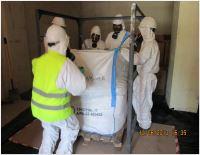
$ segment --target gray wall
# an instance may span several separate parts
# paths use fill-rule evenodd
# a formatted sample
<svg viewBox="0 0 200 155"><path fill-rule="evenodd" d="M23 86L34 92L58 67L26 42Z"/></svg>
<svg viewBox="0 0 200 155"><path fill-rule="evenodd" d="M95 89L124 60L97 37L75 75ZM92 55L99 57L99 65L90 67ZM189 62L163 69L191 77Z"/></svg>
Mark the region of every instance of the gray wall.
<svg viewBox="0 0 200 155"><path fill-rule="evenodd" d="M158 27L157 32L157 34L171 34L171 28L173 12L173 2L167 1L169 2L146 2L142 1L144 2L136 2L146 16L150 16L154 17L157 22ZM107 1L103 2L81 2L81 14L80 12L81 17L87 17L108 16L114 16L119 13L120 13L125 16L130 16L130 10L132 2L128 1L122 1L124 2L116 1ZM93 25L97 24L101 27L102 31L102 36L103 40L105 39L107 35L112 29L112 21L100 21L102 22L96 21L89 21L84 23L84 36L85 38L89 37L90 31ZM127 21L126 24L127 30L129 30L129 21Z"/></svg>
<svg viewBox="0 0 200 155"><path fill-rule="evenodd" d="M31 57L33 57L37 56L37 44L36 40L37 40L36 28L35 11L36 9L40 9L48 11L50 11L63 14L67 14L73 16L80 16L80 6L79 2L38 2L34 1L36 2L24 2L24 4L26 15L25 13L26 19L26 23L28 31L28 38L31 55ZM77 39L78 33L77 28L77 24L73 21L66 20L67 27L68 33L71 38L71 46L74 47L78 47L78 37ZM41 27L41 35L45 35L44 34L47 28L51 25L52 17L48 16L42 16L40 23Z"/></svg>
<svg viewBox="0 0 200 155"><path fill-rule="evenodd" d="M11 58L13 62L13 75L16 86L22 92L29 89L32 84L31 59L38 56L37 41L36 23L35 16L35 9L41 9L74 16L88 17L101 16L113 16L118 13L122 13L124 15L130 15L130 7L132 2L128 1L118 2L111 1L93 2L84 1L80 2L65 1L57 2L40 1L12 2L7 2L3 1L2 4L2 23L6 23L7 26L3 26L3 28L7 27L8 34L4 34L8 38L8 42L9 50L11 54ZM142 11L148 16L153 16L158 23L158 34L171 34L171 17L172 19L173 2L137 2ZM100 25L102 31L102 35L103 41L107 35L112 29L112 25L111 21L100 21L102 22L94 21L88 21L84 23L84 38L89 37L91 27L96 24ZM77 25L74 21L66 20L67 26L67 31L70 37L71 47L76 49L78 46L78 32ZM3 51L7 51L6 50L5 46L2 46L2 59L4 59L2 67L2 83L4 83L3 90L4 92L8 92L9 86L9 78L7 74L8 69L5 56ZM51 23L52 17L47 16L43 16L40 23L41 27L41 35L43 35L46 30ZM129 22L126 22L127 30L129 30ZM41 42L42 48L43 46L43 42Z"/></svg>
<svg viewBox="0 0 200 155"><path fill-rule="evenodd" d="M8 46L2 45L2 84L3 82L2 89L2 98L6 98L8 95L8 90L11 88L10 83L10 79L8 69L9 71L8 65L8 61L5 54L9 51L11 56L12 66L12 70L13 78L15 86L19 91L20 93L25 91L31 88L32 84L31 60L38 56L37 41L36 23L35 14L35 9L41 9L49 11L57 12L58 13L69 14L73 16L79 16L80 10L80 6L79 2L24 2L2 2L2 36L6 37L8 41ZM72 47L78 47L78 38L77 27L75 23L66 20L68 26L67 27L69 31L68 33L71 37L71 42ZM40 23L41 25L41 33L45 32L47 28L51 23L52 18L43 16ZM43 42L40 43L43 45Z"/></svg>
<svg viewBox="0 0 200 155"><path fill-rule="evenodd" d="M1 52L2 56L2 84L3 82L2 89L2 98L4 98L8 96L8 90L11 89L10 80L10 78L13 78L14 83L14 87L19 89L20 93L30 88L31 86L31 69L30 56L29 45L27 39L27 27L25 23L25 19L24 8L23 2L3 2L2 7L2 37L6 37L7 39L7 45L3 44L2 43L2 48ZM9 60L7 56L5 56L9 54L10 56L11 67L9 67Z"/></svg>

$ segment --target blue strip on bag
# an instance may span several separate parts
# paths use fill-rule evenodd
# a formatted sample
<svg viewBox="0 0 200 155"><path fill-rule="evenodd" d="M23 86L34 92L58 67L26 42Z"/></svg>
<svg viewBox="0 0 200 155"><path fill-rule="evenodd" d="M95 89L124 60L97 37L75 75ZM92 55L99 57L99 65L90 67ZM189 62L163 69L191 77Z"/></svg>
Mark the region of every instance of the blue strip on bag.
<svg viewBox="0 0 200 155"><path fill-rule="evenodd" d="M119 52L121 47L126 40L129 36L129 34L127 31L126 34L125 34L119 47L114 49L114 54L113 59L112 70L111 85L111 96L112 94L111 101L111 107L116 107L116 66L118 55Z"/></svg>

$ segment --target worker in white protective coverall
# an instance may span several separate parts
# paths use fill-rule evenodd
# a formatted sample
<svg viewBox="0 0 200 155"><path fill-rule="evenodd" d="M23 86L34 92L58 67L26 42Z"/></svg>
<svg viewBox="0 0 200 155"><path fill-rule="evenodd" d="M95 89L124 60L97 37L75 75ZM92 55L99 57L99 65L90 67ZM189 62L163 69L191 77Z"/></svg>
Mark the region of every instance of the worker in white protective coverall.
<svg viewBox="0 0 200 155"><path fill-rule="evenodd" d="M70 106L71 94L75 96L81 95L86 87L86 81L84 76L74 64L71 60L66 57L66 50L68 46L69 42L69 38L64 29L57 25L53 25L48 28L46 35L46 39L48 47L48 51L40 57L33 59L32 64L32 69L34 77L33 82L32 99L31 104L32 112L33 116L37 118L41 121L43 129L43 133L42 142L38 153L45 154L51 154L54 152L57 141L59 137L59 130L60 132L60 138L61 140L55 153L64 154L71 154L73 150L73 144L77 137L79 130L79 122L74 114L73 110Z"/></svg>
<svg viewBox="0 0 200 155"><path fill-rule="evenodd" d="M105 44L103 40L101 40L101 31L99 26L93 26L91 30L90 36L92 37L89 39L84 40L83 44L82 45L82 49L91 49L104 50L105 48Z"/></svg>
<svg viewBox="0 0 200 155"><path fill-rule="evenodd" d="M106 49L113 50L114 48L118 48L120 45L122 41L122 40L126 33L125 26L123 19L116 19L112 21L113 25L113 32L110 32L107 37L105 41ZM123 43L122 48L128 48L130 47L129 38ZM118 14L114 17L122 17L122 15L120 14Z"/></svg>
<svg viewBox="0 0 200 155"><path fill-rule="evenodd" d="M140 51L139 53L134 54L134 64L137 65L137 69L138 75L135 80L133 84L133 96L132 103L137 116L137 120L139 124L139 126L143 129L149 129L151 126L151 109L153 105L152 96L152 94L156 87L157 83L157 78L155 74L156 73L158 73L159 69L159 65L160 53L159 49L158 44L155 39L155 34L154 32L157 26L155 20L151 17L145 17L141 22L139 26L139 29L143 38L143 40ZM122 52L122 55L128 60L129 60L128 55L128 50L126 53Z"/></svg>
<svg viewBox="0 0 200 155"><path fill-rule="evenodd" d="M52 21L52 24L55 25L62 27L65 31L66 30L66 26L64 18L60 17L54 17ZM69 43L66 53L66 57L70 58L70 60L74 61L75 59L75 58L74 54L70 52L70 45ZM46 37L44 37L44 42L45 52L49 51L48 50L48 46L46 41Z"/></svg>
<svg viewBox="0 0 200 155"><path fill-rule="evenodd" d="M65 29L66 29L66 26L64 18L60 17L54 17L52 21L52 24L57 25ZM46 41L46 37L44 37L44 42L45 52L49 51L48 50L48 46Z"/></svg>

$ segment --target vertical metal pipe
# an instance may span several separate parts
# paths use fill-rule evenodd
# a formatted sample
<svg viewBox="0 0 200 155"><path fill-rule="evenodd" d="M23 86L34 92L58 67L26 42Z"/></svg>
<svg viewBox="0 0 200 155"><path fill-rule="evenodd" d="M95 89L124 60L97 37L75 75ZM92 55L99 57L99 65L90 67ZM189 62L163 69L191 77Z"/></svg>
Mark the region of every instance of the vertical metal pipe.
<svg viewBox="0 0 200 155"><path fill-rule="evenodd" d="M131 37L130 35L131 44L129 54L129 62L128 79L128 107L127 124L127 129L126 146L126 153L131 153L132 149L132 102L133 84L133 67L134 61L134 36L135 20L136 4L134 3L132 3L131 10L131 24L130 29Z"/></svg>
<svg viewBox="0 0 200 155"><path fill-rule="evenodd" d="M41 43L40 38L40 24L39 26L40 22L40 14L39 10L36 10L35 15L36 19L35 17L36 21L36 30L37 40L37 44L38 56L40 56L42 54L41 49L40 41Z"/></svg>
<svg viewBox="0 0 200 155"><path fill-rule="evenodd" d="M82 27L82 22L83 22L80 18L78 21L77 19L78 29L78 35L79 41L78 39L79 49L81 49L81 47L83 40Z"/></svg>

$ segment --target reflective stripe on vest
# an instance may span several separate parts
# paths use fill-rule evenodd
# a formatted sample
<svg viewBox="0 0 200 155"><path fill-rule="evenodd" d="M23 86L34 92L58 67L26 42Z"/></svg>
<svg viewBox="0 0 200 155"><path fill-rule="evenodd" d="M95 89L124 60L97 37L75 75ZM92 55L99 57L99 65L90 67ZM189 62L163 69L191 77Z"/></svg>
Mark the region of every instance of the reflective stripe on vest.
<svg viewBox="0 0 200 155"><path fill-rule="evenodd" d="M50 98L62 98L70 96L70 94L68 93L59 94L51 93L46 93L43 91L34 87L33 88L32 90L36 93L42 96Z"/></svg>
<svg viewBox="0 0 200 155"><path fill-rule="evenodd" d="M54 106L44 105L37 102L32 99L31 103L36 106L43 109L48 110L62 110L70 106L70 104L68 103L65 104L60 106Z"/></svg>

